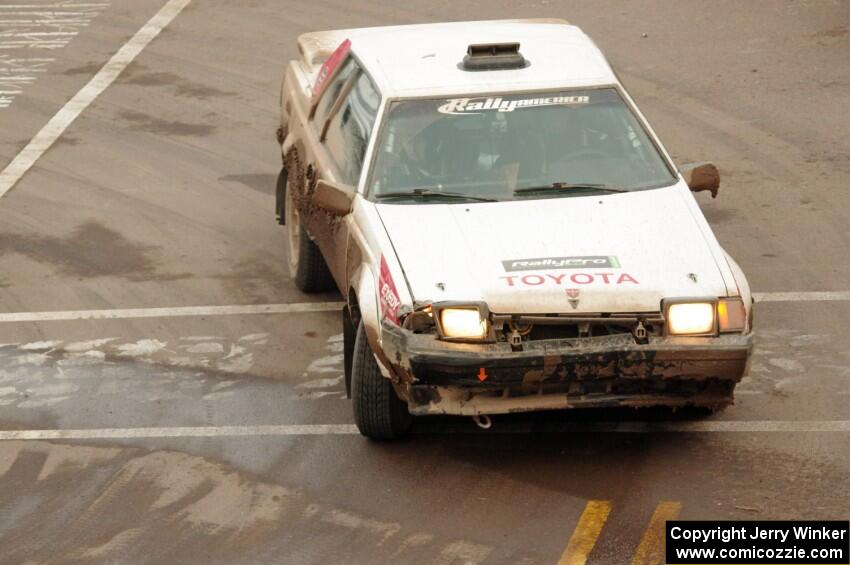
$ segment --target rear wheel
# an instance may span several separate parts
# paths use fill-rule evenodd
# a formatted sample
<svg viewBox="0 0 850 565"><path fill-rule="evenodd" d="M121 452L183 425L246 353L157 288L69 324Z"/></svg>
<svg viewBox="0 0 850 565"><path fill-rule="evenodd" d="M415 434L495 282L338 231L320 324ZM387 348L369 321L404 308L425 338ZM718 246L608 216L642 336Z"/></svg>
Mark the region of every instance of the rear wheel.
<svg viewBox="0 0 850 565"><path fill-rule="evenodd" d="M334 289L334 282L324 259L318 247L310 238L302 224L299 212L293 198L291 183L288 178L284 176L285 190L285 203L284 207L285 223L288 235L288 261L290 275L299 289L305 292L319 292Z"/></svg>
<svg viewBox="0 0 850 565"><path fill-rule="evenodd" d="M281 225L285 225L285 207L287 171L285 167L282 167L276 182L275 199L275 211L276 221Z"/></svg>
<svg viewBox="0 0 850 565"><path fill-rule="evenodd" d="M358 326L354 346L351 387L355 422L361 434L374 440L387 440L400 438L408 432L412 423L412 418L405 404L397 395L390 381L382 375L368 341L362 320Z"/></svg>

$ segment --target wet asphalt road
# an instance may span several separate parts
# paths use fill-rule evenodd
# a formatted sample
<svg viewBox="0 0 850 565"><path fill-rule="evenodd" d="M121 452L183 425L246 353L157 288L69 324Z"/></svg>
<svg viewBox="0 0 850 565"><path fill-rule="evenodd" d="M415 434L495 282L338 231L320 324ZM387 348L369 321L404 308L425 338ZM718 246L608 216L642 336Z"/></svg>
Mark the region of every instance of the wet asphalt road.
<svg viewBox="0 0 850 565"><path fill-rule="evenodd" d="M587 562L593 563L658 563L651 542L653 515L691 519L847 519L850 508L850 434L845 432L615 433L565 431L564 422L668 420L678 415L653 412L572 413L498 418L493 432L479 432L464 418L420 421L411 440L377 445L349 433L308 435L233 435L232 426L348 425L353 421L341 378L341 330L335 312L0 323L0 430L211 428L206 437L118 437L98 439L0 441L0 563L110 562L330 563L557 563L572 537L592 536L579 519L594 499L610 510ZM338 295L304 296L291 284L285 268L285 233L273 221L273 187L280 160L274 140L279 82L284 63L295 54L294 36L303 31L393 23L505 17L564 17L584 27L606 53L677 162L714 160L725 180L718 200L699 199L720 241L745 269L756 292L849 291L850 281L850 4L843 2L645 2L634 4L536 2L388 3L194 0L79 117L0 203L0 313L337 301ZM61 7L49 0L0 3L0 92L0 127L0 163L3 167L121 46L165 4L165 0L104 0ZM850 301L757 304L757 348L750 377L741 384L736 404L708 422L850 421Z"/></svg>

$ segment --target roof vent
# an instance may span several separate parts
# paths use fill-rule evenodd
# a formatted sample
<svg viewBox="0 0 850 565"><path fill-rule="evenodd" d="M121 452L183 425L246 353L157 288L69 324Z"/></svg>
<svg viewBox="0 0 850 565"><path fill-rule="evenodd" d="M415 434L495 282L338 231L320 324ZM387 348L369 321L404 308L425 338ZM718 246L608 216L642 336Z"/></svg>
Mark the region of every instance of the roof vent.
<svg viewBox="0 0 850 565"><path fill-rule="evenodd" d="M498 70L526 68L530 64L519 51L520 42L509 43L473 44L468 46L467 54L460 65L461 69L469 71Z"/></svg>

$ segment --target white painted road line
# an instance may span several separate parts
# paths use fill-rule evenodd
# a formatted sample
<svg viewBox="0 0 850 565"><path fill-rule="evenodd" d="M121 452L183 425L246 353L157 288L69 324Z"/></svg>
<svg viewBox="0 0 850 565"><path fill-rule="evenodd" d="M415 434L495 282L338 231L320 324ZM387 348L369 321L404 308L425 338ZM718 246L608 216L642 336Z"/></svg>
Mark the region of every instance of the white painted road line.
<svg viewBox="0 0 850 565"><path fill-rule="evenodd" d="M24 430L0 431L0 441L17 440L93 439L175 438L186 437L227 437L260 436L350 435L359 433L355 425L267 425L263 426L182 427L160 428L123 428L60 430Z"/></svg>
<svg viewBox="0 0 850 565"><path fill-rule="evenodd" d="M260 305L205 306L191 307L95 310L38 312L0 313L0 323L7 322L32 322L78 320L149 318L168 317L205 316L268 314L288 314L292 313L341 311L343 302L320 302L313 303L270 304Z"/></svg>
<svg viewBox="0 0 850 565"><path fill-rule="evenodd" d="M133 428L13 430L0 431L0 441L24 440L99 439L136 439L155 438L271 436L269 437L355 435L359 432L354 424L336 424L316 425L306 424L302 425L267 425L245 426ZM568 423L558 428L557 433L774 433L850 433L850 421L693 421L671 422L628 422L598 422ZM497 425L491 432L482 432L470 427L468 433L518 433L523 434L534 433L527 430L506 427L500 429ZM452 431L439 431L441 435L464 432Z"/></svg>
<svg viewBox="0 0 850 565"><path fill-rule="evenodd" d="M816 292L782 292L760 293L753 293L756 303L767 302L787 302L810 301L850 301L850 291L824 291Z"/></svg>
<svg viewBox="0 0 850 565"><path fill-rule="evenodd" d="M273 314L286 314L291 313L337 311L343 307L343 302L322 302L314 303L212 306L93 310L0 313L0 323L106 319L120 319L168 317ZM850 292L794 292L754 293L757 303L776 302L823 301L850 301Z"/></svg>
<svg viewBox="0 0 850 565"><path fill-rule="evenodd" d="M158 34L189 4L192 0L169 0L133 37L118 50L115 54L75 96L63 106L7 166L0 174L0 199L8 192L65 131L69 126L119 75Z"/></svg>
<svg viewBox="0 0 850 565"><path fill-rule="evenodd" d="M619 422L607 425L614 427L610 430L605 430L606 423L590 423L591 429L586 431L611 431L617 433L651 433L655 432L672 433L724 433L743 432L748 433L769 432L792 433L825 432L850 432L850 420L814 421L771 421L687 421L665 422ZM581 424L577 424L576 429L581 429Z"/></svg>

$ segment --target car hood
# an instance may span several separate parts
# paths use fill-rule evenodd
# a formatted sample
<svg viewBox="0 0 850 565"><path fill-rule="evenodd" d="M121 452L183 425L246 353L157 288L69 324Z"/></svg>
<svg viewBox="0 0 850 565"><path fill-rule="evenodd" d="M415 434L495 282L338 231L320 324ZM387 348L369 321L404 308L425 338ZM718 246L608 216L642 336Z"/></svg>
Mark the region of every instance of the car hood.
<svg viewBox="0 0 850 565"><path fill-rule="evenodd" d="M415 301L484 301L492 312L502 313L658 312L662 298L726 296L726 286L711 247L719 246L710 231L704 232L693 216L677 186L629 193L491 203L409 204L380 204L376 206L393 246Z"/></svg>

